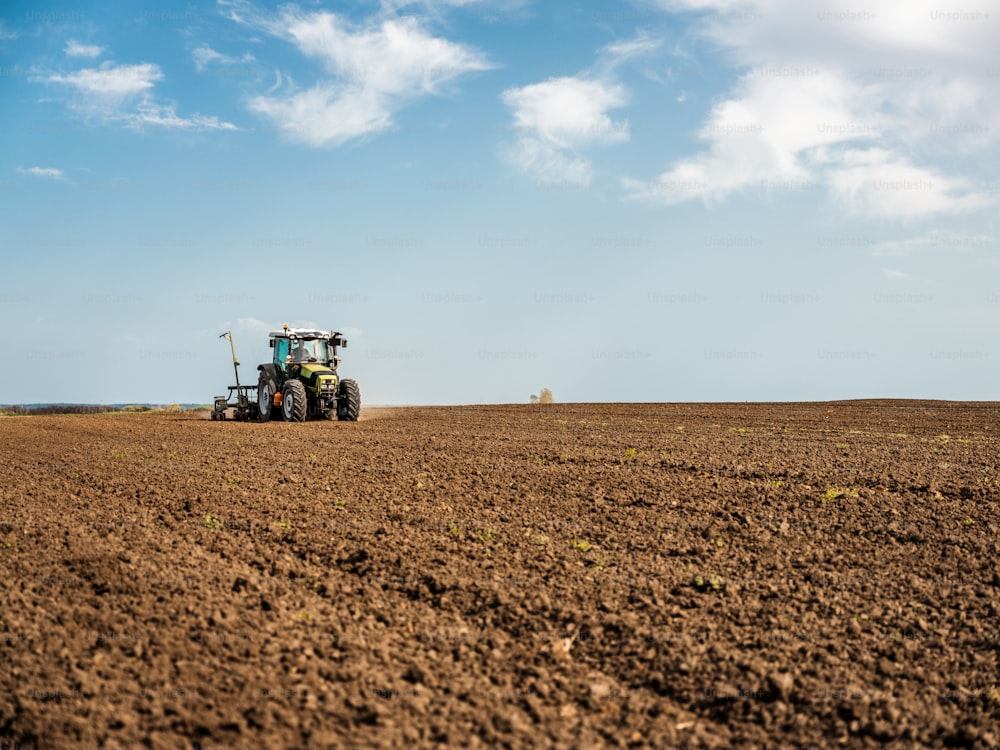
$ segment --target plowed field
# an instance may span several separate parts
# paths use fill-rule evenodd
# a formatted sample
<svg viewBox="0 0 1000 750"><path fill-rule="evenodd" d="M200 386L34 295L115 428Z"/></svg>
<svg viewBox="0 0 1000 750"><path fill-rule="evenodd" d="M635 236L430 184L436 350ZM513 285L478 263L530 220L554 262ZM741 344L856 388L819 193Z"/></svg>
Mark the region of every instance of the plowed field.
<svg viewBox="0 0 1000 750"><path fill-rule="evenodd" d="M995 404L866 401L816 404L576 405L369 409L360 423L215 423L188 413L0 418L0 744L28 747L302 747L503 746L515 747L946 746L1000 746L1000 411Z"/></svg>

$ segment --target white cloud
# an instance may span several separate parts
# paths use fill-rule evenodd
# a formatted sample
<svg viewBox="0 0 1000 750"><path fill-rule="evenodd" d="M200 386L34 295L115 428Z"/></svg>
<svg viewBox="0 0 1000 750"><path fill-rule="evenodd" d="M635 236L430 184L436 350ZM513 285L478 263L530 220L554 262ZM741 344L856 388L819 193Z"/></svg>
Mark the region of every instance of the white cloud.
<svg viewBox="0 0 1000 750"><path fill-rule="evenodd" d="M519 135L515 144L506 151L507 160L517 169L534 177L544 184L569 184L584 188L591 183L591 163L577 152L585 149L627 141L629 137L628 121L613 121L606 112L625 106L627 98L624 88L619 84L579 76L552 78L542 82L504 91L500 99L511 111L514 119L513 126Z"/></svg>
<svg viewBox="0 0 1000 750"><path fill-rule="evenodd" d="M187 118L177 115L174 104L157 102L152 93L156 83L163 80L164 76L159 66L149 63L118 65L108 62L97 68L84 68L68 74L49 74L39 80L69 87L73 93L68 105L84 118L110 124L119 124L136 129L143 129L148 126L171 129L237 129L235 125L215 118L196 114Z"/></svg>
<svg viewBox="0 0 1000 750"><path fill-rule="evenodd" d="M27 168L17 167L16 172L23 175L37 177L45 179L64 180L66 179L62 169L54 168L45 168L36 166Z"/></svg>
<svg viewBox="0 0 1000 750"><path fill-rule="evenodd" d="M392 117L379 94L361 87L339 86L327 83L318 84L311 89L279 97L259 96L252 98L249 103L250 109L270 120L288 139L316 147L339 145L351 139L392 129Z"/></svg>
<svg viewBox="0 0 1000 750"><path fill-rule="evenodd" d="M700 153L680 159L652 181L623 180L630 197L667 203L696 199L713 201L768 181L793 180L824 187L851 213L877 218L912 220L981 209L990 203L961 172L961 156L990 154L995 160L1000 131L992 125L1000 119L1000 80L995 74L995 26L999 0L984 1L985 16L976 20L949 20L934 0L886 0L853 10L834 0L801 3L796 0L658 0L665 9L702 14L695 22L698 35L722 51L736 67L745 71L731 91L709 113L699 137L706 144ZM878 190L883 181L924 184L920 191ZM742 121L760 126L756 132L734 130ZM682 183L688 188L678 191L663 187Z"/></svg>
<svg viewBox="0 0 1000 750"><path fill-rule="evenodd" d="M649 55L660 48L661 42L641 32L635 37L610 44L600 49L593 70L584 71L574 76L554 77L541 82L508 89L502 93L501 100L512 113L517 140L505 150L505 159L517 170L532 177L542 184L587 188L592 182L592 163L584 153L590 149L626 142L631 137L628 120L613 120L608 113L625 106L629 99L627 91L614 77L619 66Z"/></svg>
<svg viewBox="0 0 1000 750"><path fill-rule="evenodd" d="M255 59L253 53L247 52L239 57L227 55L218 52L207 45L203 45L192 51L192 57L195 63L196 69L199 73L203 72L212 65L232 65L253 62Z"/></svg>
<svg viewBox="0 0 1000 750"><path fill-rule="evenodd" d="M245 331L258 338L265 338L270 331L281 330L281 324L273 324L254 318L238 318L237 325L240 330ZM225 322L222 326L229 328L230 324Z"/></svg>
<svg viewBox="0 0 1000 750"><path fill-rule="evenodd" d="M620 142L628 139L628 123L623 121L615 122L605 112L622 107L626 102L624 88L620 85L577 77L561 77L503 92L501 99L513 112L515 128L527 131L558 148L575 148L589 145Z"/></svg>
<svg viewBox="0 0 1000 750"><path fill-rule="evenodd" d="M930 215L968 213L988 206L990 202L988 196L975 191L967 181L959 177L950 177L934 170L913 165L904 157L889 151L874 148L866 150L849 150L844 152L836 165L827 171L827 179L831 191L850 214L891 219L911 220Z"/></svg>
<svg viewBox="0 0 1000 750"><path fill-rule="evenodd" d="M864 122L855 110L860 97L835 73L823 73L808 78L783 81L752 75L744 76L736 87L736 95L715 104L698 136L708 147L698 155L681 160L651 183L625 182L633 197L675 203L699 197L707 201L717 201L734 191L749 188L768 190L769 185L782 189L813 186L811 165L824 160L827 147L846 141L871 139L880 131L881 119ZM783 105L786 100L795 101L794 110Z"/></svg>
<svg viewBox="0 0 1000 750"><path fill-rule="evenodd" d="M592 165L590 159L581 153L593 148L626 142L631 138L628 120L613 120L608 113L625 106L629 99L626 88L614 79L617 68L626 63L649 55L661 47L660 41L640 32L635 37L610 44L600 49L593 70L587 70L573 76L553 77L541 82L508 89L501 94L501 100L513 115L513 127L518 134L516 142L505 150L506 160L517 170L533 177L542 184L587 187L592 183Z"/></svg>
<svg viewBox="0 0 1000 750"><path fill-rule="evenodd" d="M18 38L19 34L18 32L7 28L5 19L0 19L0 41L12 40Z"/></svg>
<svg viewBox="0 0 1000 750"><path fill-rule="evenodd" d="M46 79L50 82L68 85L95 101L120 103L152 89L156 82L163 79L163 73L157 65L146 63L134 65L115 65L111 63L106 63L99 68L85 68L67 75L53 74Z"/></svg>
<svg viewBox="0 0 1000 750"><path fill-rule="evenodd" d="M307 90L291 89L280 95L253 97L249 108L270 120L289 138L313 146L337 146L351 139L393 128L395 115L411 99L439 93L446 84L464 75L492 68L485 56L470 47L431 35L415 17L385 18L357 26L330 12L303 13L295 8L286 9L278 19L263 17L251 7L243 5L229 15L236 20L258 26L293 43L302 53L319 61L327 74Z"/></svg>
<svg viewBox="0 0 1000 750"><path fill-rule="evenodd" d="M83 57L93 59L99 57L104 51L103 47L96 45L86 45L73 40L69 40L64 48L64 52L67 56L74 57Z"/></svg>

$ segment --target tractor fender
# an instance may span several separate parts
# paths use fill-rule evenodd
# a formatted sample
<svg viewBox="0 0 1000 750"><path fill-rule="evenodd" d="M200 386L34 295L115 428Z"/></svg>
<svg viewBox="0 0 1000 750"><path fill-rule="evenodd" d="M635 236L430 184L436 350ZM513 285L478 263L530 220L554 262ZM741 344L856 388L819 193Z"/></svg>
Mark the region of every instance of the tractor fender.
<svg viewBox="0 0 1000 750"><path fill-rule="evenodd" d="M280 384L283 379L279 373L277 366L272 363L259 364L257 369L277 384Z"/></svg>

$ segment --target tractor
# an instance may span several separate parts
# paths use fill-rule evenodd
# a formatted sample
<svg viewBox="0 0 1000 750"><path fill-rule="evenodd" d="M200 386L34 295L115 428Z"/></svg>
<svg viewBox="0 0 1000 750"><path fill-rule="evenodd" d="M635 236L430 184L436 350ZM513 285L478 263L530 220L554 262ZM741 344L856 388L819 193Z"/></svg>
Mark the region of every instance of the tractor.
<svg viewBox="0 0 1000 750"><path fill-rule="evenodd" d="M286 324L282 330L269 332L269 345L273 350L273 362L258 365L259 372L257 394L258 420L265 421L280 417L287 421L301 422L309 418L348 421L357 421L360 413L360 390L355 380L341 379L337 373L337 347L347 347L347 340L338 332L327 332L313 329L289 328Z"/></svg>

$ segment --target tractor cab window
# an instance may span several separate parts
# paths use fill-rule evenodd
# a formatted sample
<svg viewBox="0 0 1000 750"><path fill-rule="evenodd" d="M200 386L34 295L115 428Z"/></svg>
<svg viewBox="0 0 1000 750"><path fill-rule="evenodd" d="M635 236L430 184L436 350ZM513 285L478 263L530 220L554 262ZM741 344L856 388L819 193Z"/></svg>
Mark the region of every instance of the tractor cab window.
<svg viewBox="0 0 1000 750"><path fill-rule="evenodd" d="M325 341L313 339L298 339L292 345L290 354L292 362L323 362L327 361L327 345Z"/></svg>
<svg viewBox="0 0 1000 750"><path fill-rule="evenodd" d="M317 340L312 342L315 346L315 355L318 362L325 363L329 361L330 357L328 353L328 342L324 340Z"/></svg>
<svg viewBox="0 0 1000 750"><path fill-rule="evenodd" d="M274 342L274 363L278 365L284 365L289 354L289 340L286 338L276 338Z"/></svg>

